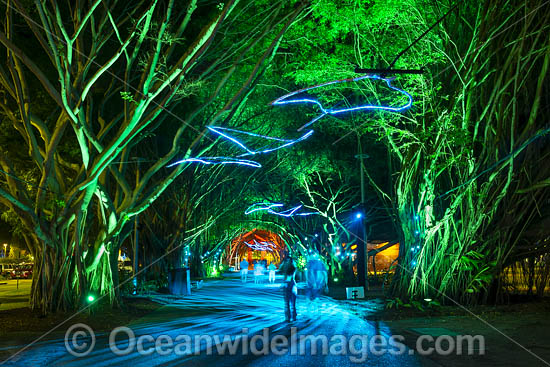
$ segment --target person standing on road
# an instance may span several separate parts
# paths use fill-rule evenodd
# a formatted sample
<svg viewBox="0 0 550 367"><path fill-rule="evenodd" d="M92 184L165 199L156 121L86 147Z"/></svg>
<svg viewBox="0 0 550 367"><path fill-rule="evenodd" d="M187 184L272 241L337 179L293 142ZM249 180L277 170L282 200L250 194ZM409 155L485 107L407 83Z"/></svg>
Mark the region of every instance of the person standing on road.
<svg viewBox="0 0 550 367"><path fill-rule="evenodd" d="M256 284L260 283L261 279L263 275L263 271L264 269L261 263L260 262L256 262L254 266L254 280Z"/></svg>
<svg viewBox="0 0 550 367"><path fill-rule="evenodd" d="M269 272L269 283L272 284L275 282L275 270L277 269L275 265L272 263L271 263L268 268Z"/></svg>
<svg viewBox="0 0 550 367"><path fill-rule="evenodd" d="M247 259L243 259L240 263L241 275L241 281L245 284L247 280L248 270L249 263L245 260Z"/></svg>
<svg viewBox="0 0 550 367"><path fill-rule="evenodd" d="M285 307L285 316L287 322L296 321L297 317L296 305L297 291L297 285L295 277L296 275L296 265L290 257L284 267L284 282L283 287Z"/></svg>
<svg viewBox="0 0 550 367"><path fill-rule="evenodd" d="M327 286L328 276L326 267L320 259L318 254L314 252L309 257L307 265L307 270L306 274L307 282L307 289L308 297L310 302L309 306L310 312L317 313L319 310L318 303L318 299L320 295Z"/></svg>

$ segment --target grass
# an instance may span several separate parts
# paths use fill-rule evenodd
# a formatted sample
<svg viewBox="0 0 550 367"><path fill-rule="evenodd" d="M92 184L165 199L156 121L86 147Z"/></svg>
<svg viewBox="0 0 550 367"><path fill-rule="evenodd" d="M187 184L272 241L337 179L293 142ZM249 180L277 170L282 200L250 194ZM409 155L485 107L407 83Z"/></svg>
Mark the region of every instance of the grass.
<svg viewBox="0 0 550 367"><path fill-rule="evenodd" d="M79 322L86 323L94 329L99 331L112 329L115 327L126 324L133 320L140 318L163 306L147 299L137 298L124 299L124 304L119 308L112 308L101 305L91 313L86 311L79 314L63 325L65 327ZM44 317L27 307L23 308L0 311L0 341L5 337L25 330L25 332L46 332L75 314L75 312L59 312L54 314L50 314ZM60 329L65 330L62 326Z"/></svg>
<svg viewBox="0 0 550 367"><path fill-rule="evenodd" d="M427 307L422 310L412 307L405 307L401 306L398 308L385 309L377 314L369 316L369 319L384 320L400 320L412 318L423 318L453 316L472 316L472 313L479 316L492 316L496 317L513 314L517 315L528 314L550 314L550 297L543 298L538 300L532 299L525 297L520 297L510 300L510 304L486 305L467 306L463 308L458 306L453 306Z"/></svg>
<svg viewBox="0 0 550 367"><path fill-rule="evenodd" d="M20 279L22 280L6 280L0 281L0 312L6 310L19 308L23 308L28 306L28 301L32 280Z"/></svg>
<svg viewBox="0 0 550 367"><path fill-rule="evenodd" d="M124 299L124 304L119 308L104 307L100 305L94 309L92 313L83 312L68 320L76 312L62 312L50 314L45 317L27 307L21 308L14 308L0 311L0 358L0 363L18 350L44 336L43 340L62 339L67 329L72 325L79 323L83 323L89 326L96 332L108 332L119 326L127 325L131 322L141 318L163 306L145 298ZM49 334L48 332L59 325L61 325Z"/></svg>

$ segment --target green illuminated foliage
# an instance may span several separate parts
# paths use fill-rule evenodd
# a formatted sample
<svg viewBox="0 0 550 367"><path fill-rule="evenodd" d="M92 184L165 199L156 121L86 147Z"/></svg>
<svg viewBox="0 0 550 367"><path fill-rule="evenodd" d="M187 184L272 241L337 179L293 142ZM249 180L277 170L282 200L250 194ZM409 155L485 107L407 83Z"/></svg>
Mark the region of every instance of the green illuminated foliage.
<svg viewBox="0 0 550 367"><path fill-rule="evenodd" d="M78 307L89 291L106 296L114 304L118 299L118 252L122 244L132 234L134 218L148 209L159 196L185 172L186 165L166 170L167 164L183 156L206 154L214 146L200 141L206 120L215 115L233 115L268 64L282 35L304 8L299 2L269 4L266 0L252 3L233 1L211 4L195 1L147 1L138 3L93 1L74 5L38 1L33 4L14 0L2 5L4 18L0 40L3 59L0 83L4 97L0 103L3 123L9 121L10 128L1 139L16 141L25 149L2 150L0 157L4 180L0 183L0 201L24 230L19 231L36 260L30 305L45 312ZM147 144L158 144L160 148L148 157L143 157ZM246 24L246 28L235 30L234 24Z"/></svg>

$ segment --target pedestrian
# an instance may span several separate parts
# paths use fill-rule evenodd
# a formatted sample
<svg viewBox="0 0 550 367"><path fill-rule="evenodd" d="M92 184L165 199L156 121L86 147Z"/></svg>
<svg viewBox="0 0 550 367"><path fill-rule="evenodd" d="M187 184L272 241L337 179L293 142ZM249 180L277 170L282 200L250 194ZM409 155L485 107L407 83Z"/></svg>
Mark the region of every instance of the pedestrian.
<svg viewBox="0 0 550 367"><path fill-rule="evenodd" d="M249 263L245 260L247 259L243 259L240 263L241 275L241 281L245 284L247 280L248 270Z"/></svg>
<svg viewBox="0 0 550 367"><path fill-rule="evenodd" d="M309 301L309 311L312 313L317 313L319 309L317 300L322 292L327 287L328 275L327 270L323 262L319 259L319 255L316 253L312 253L308 258L306 277L307 279L307 294Z"/></svg>
<svg viewBox="0 0 550 367"><path fill-rule="evenodd" d="M271 263L268 268L269 270L269 283L272 284L275 282L275 270L278 268L272 263Z"/></svg>
<svg viewBox="0 0 550 367"><path fill-rule="evenodd" d="M290 257L284 267L285 270L284 275L284 282L283 287L285 307L285 317L287 322L296 321L297 315L296 307L297 289L297 285L295 277L296 275L296 265Z"/></svg>
<svg viewBox="0 0 550 367"><path fill-rule="evenodd" d="M254 266L254 279L256 284L258 284L260 281L263 274L263 271L264 269L261 263L260 262L256 262Z"/></svg>

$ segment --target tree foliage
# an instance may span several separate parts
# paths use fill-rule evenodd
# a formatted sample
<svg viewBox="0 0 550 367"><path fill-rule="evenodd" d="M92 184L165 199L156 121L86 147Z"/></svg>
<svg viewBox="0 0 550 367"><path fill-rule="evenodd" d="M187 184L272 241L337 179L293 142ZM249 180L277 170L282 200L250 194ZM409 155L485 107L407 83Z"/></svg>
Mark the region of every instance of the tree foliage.
<svg viewBox="0 0 550 367"><path fill-rule="evenodd" d="M349 114L338 118L325 117L312 125L315 129L334 138L348 157L354 154L353 140L362 137L363 151L371 151L375 141L386 146L370 159L385 163L386 176L369 164L366 170L371 189L379 194L380 202L396 225L401 249L393 292L404 298L450 298L460 301L479 301L494 297L505 267L521 258L548 252L547 233L535 239L527 231L541 221L548 198L548 172L544 163L548 153L545 147L547 123L542 116L547 109L548 29L545 16L547 5L540 2L485 2L460 6L414 45L396 61L395 67L414 68L425 67L426 74L418 76L400 76L394 83L412 94L415 101L411 111L400 114L382 112ZM313 3L310 12L288 33L275 69L292 81L279 86L292 90L336 79L352 77L355 66L381 68L389 66L398 54L415 40L455 4L440 2L429 4L419 1L347 1L337 2L320 0ZM335 85L309 93L330 106L353 106L364 101L371 103L400 103L372 82L352 83ZM315 107L292 106L293 113L306 121L319 114ZM341 162L348 167L354 167L354 162L350 159ZM294 177L299 182L304 171L297 171ZM347 181L357 183L356 173Z"/></svg>
<svg viewBox="0 0 550 367"><path fill-rule="evenodd" d="M5 180L0 190L0 201L11 210L27 230L23 235L36 260L31 299L32 306L45 311L79 305L88 291L116 298L118 247L131 231L131 219L148 208L185 169L185 164L166 170L166 165L176 158L202 154L214 145L212 140L199 150L193 150L204 135L203 126L207 121L231 117L266 66L266 61L277 47L280 38L302 8L302 4L230 1L220 5L199 2L145 1L134 3L118 1L100 1L68 3L37 1L32 3L15 0L5 3L3 27L0 37L6 62L2 64L0 79L4 96L1 106L3 119L12 125L28 153L24 158L19 152L3 150L0 159ZM160 126L164 126L165 142L153 160L135 156L137 145L147 143ZM247 23L248 29L234 29L239 22ZM23 180L28 171L34 180ZM19 27L25 32L14 32Z"/></svg>

